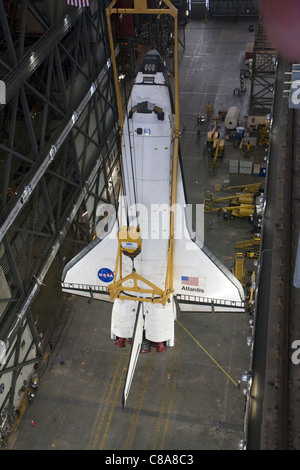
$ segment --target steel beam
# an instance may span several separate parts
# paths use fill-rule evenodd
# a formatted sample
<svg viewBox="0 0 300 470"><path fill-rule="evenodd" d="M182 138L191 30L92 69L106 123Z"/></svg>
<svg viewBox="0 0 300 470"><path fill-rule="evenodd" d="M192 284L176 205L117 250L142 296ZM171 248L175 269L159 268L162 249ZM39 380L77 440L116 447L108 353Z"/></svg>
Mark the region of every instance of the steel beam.
<svg viewBox="0 0 300 470"><path fill-rule="evenodd" d="M33 191L54 159L57 152L71 132L78 118L90 100L92 95L91 90L91 86L97 87L104 75L108 71L108 66L105 66L101 71L95 81L91 85L81 102L75 108L73 112L69 112L65 120L66 121L57 139L48 151L48 153L42 158L42 162L36 166L38 167L34 174L25 184L22 192L18 200L16 200L13 208L6 217L6 220L0 228L0 242L3 238L8 230L19 214L30 197Z"/></svg>
<svg viewBox="0 0 300 470"><path fill-rule="evenodd" d="M50 27L35 45L33 50L26 52L22 58L17 62L17 57L11 40L7 41L10 56L16 65L2 78L6 85L6 91L7 101L9 101L16 92L31 75L35 72L38 67L55 47L60 40L67 34L71 27L75 25L78 19L83 13L83 9L74 9L66 21L64 15L58 20L56 24ZM6 38L11 37L6 18L6 12L4 8L3 1L0 1L0 17Z"/></svg>
<svg viewBox="0 0 300 470"><path fill-rule="evenodd" d="M43 282L55 258L63 262L61 248L82 207L93 207L87 221L89 227L97 224L96 214L99 203L109 201L108 179L118 161L119 150L113 151L119 144L116 134L117 126L114 88L111 75L104 6L102 0L93 0L93 8L79 9L60 4L58 15L50 0L43 0L43 13L34 0L18 0L14 2L15 16L10 18L4 0L0 0L0 16L8 60L1 58L0 65L6 87L7 104L0 107L0 151L3 156L1 172L0 261L11 297L6 292L1 299L0 338L4 341L9 352L7 367L0 367L0 375L11 381L0 398L0 412L9 406L9 413L13 412L20 373L24 367L34 363L41 357L40 341L32 314L32 307L41 289L46 289ZM27 18L32 15L44 29L33 43L28 34ZM31 342L22 361L20 352L22 333L30 334ZM13 32L14 21L20 13L18 27ZM30 358L31 345L37 353L35 359ZM81 244L81 240L74 240L74 244ZM11 380L7 371L13 371ZM107 115L112 116L107 122Z"/></svg>

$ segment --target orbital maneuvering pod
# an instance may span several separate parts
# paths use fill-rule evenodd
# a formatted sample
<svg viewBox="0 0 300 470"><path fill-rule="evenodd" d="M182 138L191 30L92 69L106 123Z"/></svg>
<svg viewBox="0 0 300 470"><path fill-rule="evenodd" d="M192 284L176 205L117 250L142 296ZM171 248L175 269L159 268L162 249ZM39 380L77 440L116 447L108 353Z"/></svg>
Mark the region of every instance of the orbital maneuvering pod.
<svg viewBox="0 0 300 470"><path fill-rule="evenodd" d="M174 325L178 311L218 311L223 312L244 311L244 294L242 286L229 270L214 256L190 228L186 211L186 203L180 157L179 136L175 131L173 98L167 72L161 57L156 51L150 51L146 56L137 74L129 101L122 134L121 187L117 208L108 212L105 219L106 231L99 235L81 252L65 266L62 278L62 291L112 302L111 335L118 346L124 346L126 340L130 340L132 348L123 397L123 406L126 403L138 355L148 343L160 351L174 345Z"/></svg>

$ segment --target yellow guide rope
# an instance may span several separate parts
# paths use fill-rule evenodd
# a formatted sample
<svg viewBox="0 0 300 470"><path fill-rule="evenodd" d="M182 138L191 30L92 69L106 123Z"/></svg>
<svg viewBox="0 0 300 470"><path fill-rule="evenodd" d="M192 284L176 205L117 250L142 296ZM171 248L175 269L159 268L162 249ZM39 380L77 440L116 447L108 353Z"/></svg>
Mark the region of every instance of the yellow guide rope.
<svg viewBox="0 0 300 470"><path fill-rule="evenodd" d="M191 334L178 320L176 320L177 322L186 332L198 345L205 353L222 371L234 384L235 386L239 386L220 365L205 349Z"/></svg>

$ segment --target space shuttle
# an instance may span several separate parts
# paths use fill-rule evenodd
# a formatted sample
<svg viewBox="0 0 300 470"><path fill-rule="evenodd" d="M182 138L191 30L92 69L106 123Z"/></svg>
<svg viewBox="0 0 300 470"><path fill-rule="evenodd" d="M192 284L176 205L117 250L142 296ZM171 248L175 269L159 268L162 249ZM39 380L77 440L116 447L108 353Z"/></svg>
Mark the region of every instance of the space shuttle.
<svg viewBox="0 0 300 470"><path fill-rule="evenodd" d="M129 362L123 396L123 407L127 400L138 356L142 352L147 352L154 348L158 353L173 347L175 340L175 324L177 316L181 311L200 312L244 312L244 292L240 283L228 269L214 256L191 226L185 193L179 142L179 134L175 127L175 111L170 82L164 62L157 51L153 50L147 53L137 73L129 100L121 135L121 185L117 207L106 207L96 238L65 266L62 276L62 291L104 301L112 302L111 337L119 347L131 347Z"/></svg>

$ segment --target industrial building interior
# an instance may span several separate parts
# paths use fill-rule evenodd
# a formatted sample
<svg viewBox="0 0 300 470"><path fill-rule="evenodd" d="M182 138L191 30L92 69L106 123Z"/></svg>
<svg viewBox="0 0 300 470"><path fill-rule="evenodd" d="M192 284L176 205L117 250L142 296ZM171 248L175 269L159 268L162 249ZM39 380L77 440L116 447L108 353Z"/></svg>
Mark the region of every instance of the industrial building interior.
<svg viewBox="0 0 300 470"><path fill-rule="evenodd" d="M116 205L120 186L120 144L118 111L107 26L108 0L92 0L81 8L56 0L0 0L0 301L0 449L113 450L293 450L300 449L298 345L300 338L299 291L293 282L298 249L300 198L298 110L291 105L290 90L293 65L268 42L256 0L171 1L177 10L179 31L179 64L180 144L187 199L192 208L201 205L204 209L204 237L206 245L245 287L245 313L181 313L177 322L175 347L161 354L144 354L139 360L128 406L122 410L120 395L130 348L118 349L110 338L111 304L62 293L61 278L64 265L95 238L97 225L107 204ZM155 48L164 59L171 82L174 78L174 19L162 14L111 15L122 98L125 104L144 53ZM148 9L167 9L168 1L147 0ZM115 7L131 8L135 1L118 0Z"/></svg>

